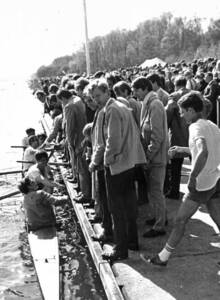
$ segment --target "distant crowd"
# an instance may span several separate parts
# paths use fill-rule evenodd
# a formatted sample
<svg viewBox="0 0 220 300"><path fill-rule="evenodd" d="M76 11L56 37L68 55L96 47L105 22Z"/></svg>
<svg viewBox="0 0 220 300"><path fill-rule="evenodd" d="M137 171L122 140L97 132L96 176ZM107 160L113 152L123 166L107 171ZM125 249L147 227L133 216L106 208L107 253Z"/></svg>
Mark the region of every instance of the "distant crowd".
<svg viewBox="0 0 220 300"><path fill-rule="evenodd" d="M166 234L167 217L166 198L179 200L182 196L180 189L181 173L184 157L188 157L192 164L192 169L188 184L189 193L185 197L188 210L183 219L181 212L171 237L160 255L151 258L148 262L164 266L183 233L185 224L189 218L191 212L198 208L202 193L214 188L219 192L219 186L220 170L215 169L220 163L219 149L210 149L210 145L219 140L217 101L220 94L220 60L213 58L195 60L190 63L183 61L163 66L159 65L144 69L136 67L111 71L99 71L92 75L66 74L62 77L44 78L39 81L39 89L33 92L44 108L44 113L50 115L53 120L53 127L50 135L39 141L32 129L28 129L23 145L27 147L24 153L24 160L37 162L34 166L25 162L23 167L27 177L39 180L41 190L45 188L51 194L53 187L62 187L52 179L47 168L48 155L43 149L53 146L61 151L63 160L72 164L68 179L77 191L76 202L95 207L96 214L93 221L102 223L103 234L93 236L94 240L103 241L113 241L115 245L112 252L104 252L102 257L113 261L128 258L128 250L139 250L137 219L138 205L147 204L146 225L151 226L143 235L144 238L154 238ZM209 213L220 229L220 213L214 216L212 206ZM203 202L208 203L215 193L210 193ZM208 183L204 180L207 171L211 178ZM38 163L44 158L45 165L40 164L40 172ZM191 202L196 203L192 210ZM187 209L184 205L182 212Z"/></svg>

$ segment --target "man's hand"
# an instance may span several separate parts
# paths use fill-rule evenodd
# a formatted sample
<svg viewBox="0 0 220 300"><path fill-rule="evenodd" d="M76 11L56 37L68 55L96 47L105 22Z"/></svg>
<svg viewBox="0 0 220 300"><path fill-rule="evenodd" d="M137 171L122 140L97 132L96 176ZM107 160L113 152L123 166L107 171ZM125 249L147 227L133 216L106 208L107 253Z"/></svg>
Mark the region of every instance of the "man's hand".
<svg viewBox="0 0 220 300"><path fill-rule="evenodd" d="M95 171L97 167L94 163L91 162L89 165L89 170L91 173Z"/></svg>
<svg viewBox="0 0 220 300"><path fill-rule="evenodd" d="M170 147L168 151L168 155L170 159L174 158L177 153L179 153L179 148L181 148L177 146L173 146L171 147Z"/></svg>

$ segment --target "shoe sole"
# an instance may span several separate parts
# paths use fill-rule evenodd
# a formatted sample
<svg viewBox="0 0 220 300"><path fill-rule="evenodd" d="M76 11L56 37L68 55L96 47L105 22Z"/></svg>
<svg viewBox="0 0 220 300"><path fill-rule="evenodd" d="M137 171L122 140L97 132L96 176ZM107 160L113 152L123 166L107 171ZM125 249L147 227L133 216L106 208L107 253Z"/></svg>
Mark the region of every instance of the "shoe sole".
<svg viewBox="0 0 220 300"><path fill-rule="evenodd" d="M143 261L149 265L151 265L157 267L165 267L168 265L166 264L155 264L150 261L150 256L149 259L146 259L143 253L142 254L141 252L140 257Z"/></svg>

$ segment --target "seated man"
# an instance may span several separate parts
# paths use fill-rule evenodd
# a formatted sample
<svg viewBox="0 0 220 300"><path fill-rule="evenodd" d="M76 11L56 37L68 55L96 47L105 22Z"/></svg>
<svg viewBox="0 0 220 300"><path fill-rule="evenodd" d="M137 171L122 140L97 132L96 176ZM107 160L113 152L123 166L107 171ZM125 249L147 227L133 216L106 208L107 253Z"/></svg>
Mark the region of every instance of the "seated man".
<svg viewBox="0 0 220 300"><path fill-rule="evenodd" d="M35 158L37 163L29 168L28 173L27 171L27 176L30 180L34 181L45 191L49 193L53 193L53 187L62 188L65 186L60 184L53 181L53 175L50 168L48 164L48 156L47 152L43 150L38 150L35 156Z"/></svg>
<svg viewBox="0 0 220 300"><path fill-rule="evenodd" d="M27 176L19 183L18 187L20 192L24 194L23 207L24 205L25 213L27 218L29 231L30 230L34 231L39 229L48 227L55 226L56 222L56 219L53 208L53 204L57 205L61 204L65 204L68 196L55 197L46 192L42 190L38 190L38 186L36 182L30 180Z"/></svg>
<svg viewBox="0 0 220 300"><path fill-rule="evenodd" d="M28 171L28 169L32 166L34 162L36 162L35 157L36 151L37 153L37 149L39 145L39 144L37 136L33 135L31 136L30 136L28 140L29 146L25 149L24 153L23 158L24 161L28 161L27 163L23 163L23 170L24 172ZM31 163L32 161L33 163Z"/></svg>

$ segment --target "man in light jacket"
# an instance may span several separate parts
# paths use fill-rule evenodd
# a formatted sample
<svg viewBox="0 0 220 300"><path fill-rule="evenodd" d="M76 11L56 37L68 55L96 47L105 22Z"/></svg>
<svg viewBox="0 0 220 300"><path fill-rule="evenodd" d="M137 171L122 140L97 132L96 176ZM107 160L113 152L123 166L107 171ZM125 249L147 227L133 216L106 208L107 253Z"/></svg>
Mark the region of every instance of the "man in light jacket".
<svg viewBox="0 0 220 300"><path fill-rule="evenodd" d="M145 77L139 77L132 82L132 86L134 94L138 99L138 100L143 102L142 106L140 124L141 132L145 145L145 151L148 162L148 167L146 171L148 182L148 198L154 214L155 222L152 220L146 220L150 223L154 223L153 228L144 233L143 237L150 238L160 236L165 234L165 229L164 231L166 209L165 198L163 194L163 189L167 159L168 147L168 136L166 112L162 102L158 99L158 95L153 90L151 82Z"/></svg>
<svg viewBox="0 0 220 300"><path fill-rule="evenodd" d="M115 246L112 252L103 252L103 258L113 261L121 259L126 259L128 256L128 249L138 250L138 239L136 219L137 217L137 202L134 183L134 169L137 164L142 164L146 163L145 154L140 140L140 136L138 128L131 111L126 105L110 97L109 89L106 82L96 81L93 86L91 93L93 98L101 108L103 106L103 120L99 129L101 140L99 144L99 156L102 148L105 170L105 177L106 181L108 202L113 221L113 229ZM90 167L91 172L97 167L96 162L97 156L93 155Z"/></svg>

